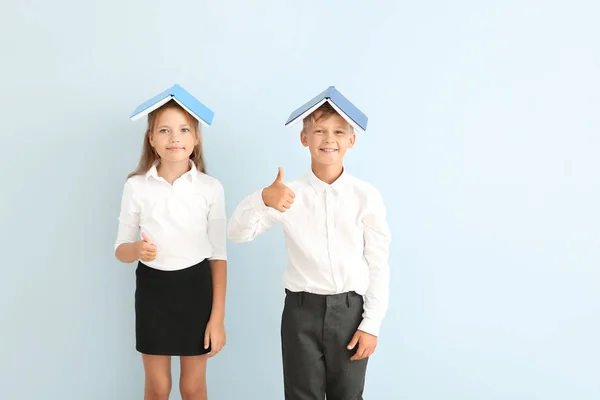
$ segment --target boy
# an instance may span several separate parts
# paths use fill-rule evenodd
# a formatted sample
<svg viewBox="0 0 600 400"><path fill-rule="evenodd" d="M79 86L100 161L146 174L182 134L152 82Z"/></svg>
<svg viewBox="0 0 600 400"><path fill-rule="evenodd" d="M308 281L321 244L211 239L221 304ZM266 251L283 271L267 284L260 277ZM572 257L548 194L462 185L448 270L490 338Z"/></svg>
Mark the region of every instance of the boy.
<svg viewBox="0 0 600 400"><path fill-rule="evenodd" d="M328 400L362 399L368 358L375 350L381 322L387 310L389 271L388 260L390 235L386 220L384 204L379 192L370 185L349 175L343 167L344 154L355 144L355 130L364 131L368 119L333 87L329 88L294 112L287 124L302 119L301 144L309 149L311 156L311 169L306 176L287 184L283 184L283 171L280 167L275 181L268 187L249 196L239 204L229 222L228 233L230 240L237 243L250 241L280 222L285 233L289 263L284 273L286 295L281 326L285 400L323 400L326 394Z"/></svg>

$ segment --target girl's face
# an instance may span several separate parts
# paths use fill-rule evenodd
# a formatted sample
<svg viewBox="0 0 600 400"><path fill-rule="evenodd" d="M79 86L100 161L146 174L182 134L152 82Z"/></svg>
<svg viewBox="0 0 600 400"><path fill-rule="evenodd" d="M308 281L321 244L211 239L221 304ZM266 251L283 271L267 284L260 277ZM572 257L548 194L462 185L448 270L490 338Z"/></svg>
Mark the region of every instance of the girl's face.
<svg viewBox="0 0 600 400"><path fill-rule="evenodd" d="M176 108L166 108L158 117L153 130L150 134L150 143L160 157L162 162L187 162L195 147L199 142L199 138L193 127L189 122L189 117L183 110Z"/></svg>

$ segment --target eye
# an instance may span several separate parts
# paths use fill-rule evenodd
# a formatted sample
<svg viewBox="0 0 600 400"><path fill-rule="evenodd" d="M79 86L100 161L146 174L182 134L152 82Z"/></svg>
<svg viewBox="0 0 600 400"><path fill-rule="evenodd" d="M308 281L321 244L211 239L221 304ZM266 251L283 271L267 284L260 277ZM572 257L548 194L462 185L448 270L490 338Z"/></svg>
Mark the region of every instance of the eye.
<svg viewBox="0 0 600 400"><path fill-rule="evenodd" d="M191 130L188 128L183 128L182 131L183 133L187 133Z"/></svg>
<svg viewBox="0 0 600 400"><path fill-rule="evenodd" d="M168 131L168 129L164 128L159 131L161 133L167 133Z"/></svg>
<svg viewBox="0 0 600 400"><path fill-rule="evenodd" d="M336 134L339 135L343 135L346 133L342 131L336 131Z"/></svg>
<svg viewBox="0 0 600 400"><path fill-rule="evenodd" d="M317 130L316 129L315 134L322 135L323 134L323 130Z"/></svg>

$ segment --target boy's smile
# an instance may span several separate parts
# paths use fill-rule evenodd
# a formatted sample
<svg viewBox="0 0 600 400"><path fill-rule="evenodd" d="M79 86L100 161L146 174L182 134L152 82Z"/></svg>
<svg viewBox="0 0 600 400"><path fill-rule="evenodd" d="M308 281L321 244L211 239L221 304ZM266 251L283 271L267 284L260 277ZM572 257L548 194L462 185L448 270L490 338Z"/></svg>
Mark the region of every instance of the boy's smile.
<svg viewBox="0 0 600 400"><path fill-rule="evenodd" d="M342 166L343 158L348 148L353 147L355 140L355 134L346 120L337 113L324 116L318 110L315 114L314 122L310 123L301 133L301 141L304 146L309 148L311 155L313 166L317 168L329 166Z"/></svg>

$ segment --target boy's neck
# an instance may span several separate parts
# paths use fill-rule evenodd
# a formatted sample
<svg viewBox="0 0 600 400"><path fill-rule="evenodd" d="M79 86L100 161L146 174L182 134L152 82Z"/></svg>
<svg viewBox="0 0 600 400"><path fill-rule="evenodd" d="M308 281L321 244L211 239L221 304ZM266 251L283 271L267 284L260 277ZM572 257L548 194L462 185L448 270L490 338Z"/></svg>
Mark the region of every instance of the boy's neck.
<svg viewBox="0 0 600 400"><path fill-rule="evenodd" d="M180 178L184 174L190 170L190 164L188 159L186 161L171 163L160 162L157 168L158 177L159 176L166 180L168 183L173 184L176 179Z"/></svg>
<svg viewBox="0 0 600 400"><path fill-rule="evenodd" d="M312 166L312 171L317 178L326 183L331 185L334 182L340 177L343 171L343 165L335 165L329 166L317 165L313 163Z"/></svg>

